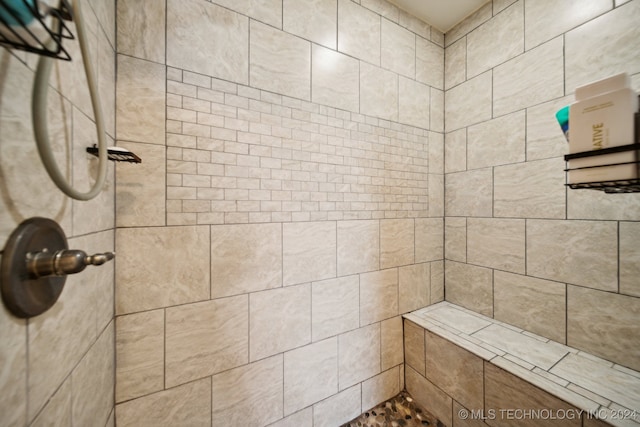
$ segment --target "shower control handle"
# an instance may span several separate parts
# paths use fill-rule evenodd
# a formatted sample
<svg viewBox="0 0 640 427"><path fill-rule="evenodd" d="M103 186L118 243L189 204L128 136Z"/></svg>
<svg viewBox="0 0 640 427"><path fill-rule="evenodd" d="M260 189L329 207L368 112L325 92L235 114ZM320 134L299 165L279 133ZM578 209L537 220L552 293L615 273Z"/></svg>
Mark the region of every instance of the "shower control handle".
<svg viewBox="0 0 640 427"><path fill-rule="evenodd" d="M83 250L70 250L66 249L53 252L44 249L41 251L28 253L26 259L28 273L33 279L50 276L61 276L78 273L84 270L87 265L101 265L109 261L116 256L113 252L100 253L92 255L87 255Z"/></svg>

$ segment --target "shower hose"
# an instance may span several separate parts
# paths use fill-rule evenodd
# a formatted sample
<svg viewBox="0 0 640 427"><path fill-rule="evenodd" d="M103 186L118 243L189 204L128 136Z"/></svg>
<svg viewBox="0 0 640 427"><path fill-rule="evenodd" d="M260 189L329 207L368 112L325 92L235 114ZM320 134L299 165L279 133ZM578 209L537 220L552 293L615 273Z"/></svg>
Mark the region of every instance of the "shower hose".
<svg viewBox="0 0 640 427"><path fill-rule="evenodd" d="M49 87L49 79L54 59L47 56L40 56L34 80L32 98L32 116L33 126L36 143L40 157L51 179L63 193L72 198L86 201L94 198L102 191L106 178L108 156L104 122L93 67L89 57L89 51L81 8L81 0L73 0L72 15L75 23L87 81L96 125L98 140L98 177L90 190L84 193L73 188L59 169L51 147L47 126L47 99ZM47 48L52 48L55 44L54 40L49 40ZM59 23L55 18L53 22L56 27ZM55 33L57 28L53 28Z"/></svg>

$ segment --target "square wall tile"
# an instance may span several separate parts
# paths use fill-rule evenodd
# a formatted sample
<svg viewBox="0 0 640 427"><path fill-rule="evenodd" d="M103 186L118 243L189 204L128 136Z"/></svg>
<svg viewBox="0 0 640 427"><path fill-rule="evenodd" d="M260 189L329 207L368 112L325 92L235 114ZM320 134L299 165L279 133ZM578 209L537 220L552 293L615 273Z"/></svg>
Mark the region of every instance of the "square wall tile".
<svg viewBox="0 0 640 427"><path fill-rule="evenodd" d="M452 398L420 374L410 367L406 367L406 389L419 405L425 408L429 408L429 411L439 419L445 425L452 426L452 407L453 403Z"/></svg>
<svg viewBox="0 0 640 427"><path fill-rule="evenodd" d="M337 393L338 389L338 337L328 339L284 353L284 414L288 415Z"/></svg>
<svg viewBox="0 0 640 427"><path fill-rule="evenodd" d="M467 42L466 38L462 38L449 46L444 50L445 54L444 67L444 89L447 90L464 82L466 78L467 49L466 48Z"/></svg>
<svg viewBox="0 0 640 427"><path fill-rule="evenodd" d="M471 126L467 130L467 168L473 169L525 161L525 133L526 129L525 122L525 111L521 111Z"/></svg>
<svg viewBox="0 0 640 427"><path fill-rule="evenodd" d="M282 286L282 224L257 224L212 226L211 249L211 294L213 298L240 294L275 288Z"/></svg>
<svg viewBox="0 0 640 427"><path fill-rule="evenodd" d="M211 3L194 0L169 0L167 7L167 65L222 79L244 84L248 84L249 34L249 21L247 17ZM218 58L213 62L211 58ZM198 28L197 32L192 29Z"/></svg>
<svg viewBox="0 0 640 427"><path fill-rule="evenodd" d="M445 136L445 173L465 171L467 168L467 129L463 128L453 132L447 133Z"/></svg>
<svg viewBox="0 0 640 427"><path fill-rule="evenodd" d="M464 307L489 317L493 317L493 270L487 268L449 261L445 261L446 290L446 300L450 302Z"/></svg>
<svg viewBox="0 0 640 427"><path fill-rule="evenodd" d="M358 221L339 221L337 224L337 272L338 276L342 276L357 273L378 270L380 261L380 225L378 220L360 220Z"/></svg>
<svg viewBox="0 0 640 427"><path fill-rule="evenodd" d="M312 303L311 307L312 319L312 340L315 342L359 327L359 275L354 275L312 283Z"/></svg>
<svg viewBox="0 0 640 427"><path fill-rule="evenodd" d="M255 361L311 342L311 285L307 284L249 294L250 360Z"/></svg>
<svg viewBox="0 0 640 427"><path fill-rule="evenodd" d="M116 314L122 314L205 300L210 297L210 270L208 257L201 255L208 253L210 246L209 229L205 226L192 226L194 227L130 228L116 230L116 251L118 258L116 265ZM139 263L140 254L144 254L146 262ZM190 260L187 264L179 260Z"/></svg>
<svg viewBox="0 0 640 427"><path fill-rule="evenodd" d="M397 366L367 380L362 383L362 412L366 411L385 401L390 399L400 393L399 380L399 367Z"/></svg>
<svg viewBox="0 0 640 427"><path fill-rule="evenodd" d="M393 269L383 270L374 272L366 273L360 275L360 325L366 325L398 315L398 269Z"/></svg>
<svg viewBox="0 0 640 427"><path fill-rule="evenodd" d="M445 259L454 261L463 262L467 261L467 217L445 217Z"/></svg>
<svg viewBox="0 0 640 427"><path fill-rule="evenodd" d="M398 75L392 72L364 62L360 62L360 113L392 121L398 121L398 100L399 96Z"/></svg>
<svg viewBox="0 0 640 427"><path fill-rule="evenodd" d="M633 296L640 297L640 248L637 243L640 241L640 223L635 222L621 222L619 225L620 267L620 293Z"/></svg>
<svg viewBox="0 0 640 427"><path fill-rule="evenodd" d="M381 66L403 76L415 78L416 70L416 37L414 33L386 19L381 19L381 29L382 33L381 44Z"/></svg>
<svg viewBox="0 0 640 427"><path fill-rule="evenodd" d="M445 96L445 109L446 131L449 132L490 119L492 115L493 84L492 71L488 71L446 91Z"/></svg>
<svg viewBox="0 0 640 427"><path fill-rule="evenodd" d="M339 336L338 347L339 351L338 358L339 386L339 390L343 390L351 386L380 373L380 323L376 323L341 335Z"/></svg>
<svg viewBox="0 0 640 427"><path fill-rule="evenodd" d="M444 253L444 225L443 218L415 218L415 263L439 260L443 259Z"/></svg>
<svg viewBox="0 0 640 427"><path fill-rule="evenodd" d="M430 96L430 90L429 86L420 83L408 78L399 76L399 122L408 124L425 129L430 127L430 111L431 105Z"/></svg>
<svg viewBox="0 0 640 427"><path fill-rule="evenodd" d="M283 29L284 31L319 44L334 50L337 48L336 40L337 34L337 0L312 0L308 1L290 0L283 0Z"/></svg>
<svg viewBox="0 0 640 427"><path fill-rule="evenodd" d="M119 53L163 64L165 60L165 34L166 6L165 2L159 2L152 0L137 1L125 0L117 3L117 45ZM146 31L138 31L143 27Z"/></svg>
<svg viewBox="0 0 640 427"><path fill-rule="evenodd" d="M390 319L385 320L381 322L381 369L386 370L395 366L400 365L404 362L403 339L403 320L401 316L397 316Z"/></svg>
<svg viewBox="0 0 640 427"><path fill-rule="evenodd" d="M466 172L451 173L446 175L445 190L445 211L447 216L477 216L488 217L492 216L493 210L493 171L490 167Z"/></svg>
<svg viewBox="0 0 640 427"><path fill-rule="evenodd" d="M389 219L380 221L380 268L383 269L398 266L412 264L414 263L414 253L415 249L414 244L415 234L414 219Z"/></svg>
<svg viewBox="0 0 640 427"><path fill-rule="evenodd" d="M399 314L407 313L429 305L430 299L430 263L421 263L398 268L398 302Z"/></svg>
<svg viewBox="0 0 640 427"><path fill-rule="evenodd" d="M349 0L338 0L338 50L352 56L376 65L380 65L381 49L381 19L379 15Z"/></svg>
<svg viewBox="0 0 640 427"><path fill-rule="evenodd" d="M525 274L525 220L515 219L473 218L467 218L467 253L468 263L518 273Z"/></svg>
<svg viewBox="0 0 640 427"><path fill-rule="evenodd" d="M251 86L277 93L310 101L311 89L311 46L309 42L253 20L250 25L250 73L249 77Z"/></svg>
<svg viewBox="0 0 640 427"><path fill-rule="evenodd" d="M166 387L171 387L248 363L248 297L244 295L233 297L174 307L166 309L166 342L165 381Z"/></svg>
<svg viewBox="0 0 640 427"><path fill-rule="evenodd" d="M283 223L283 282L285 286L336 277L337 251L336 246L336 222L305 222L303 223Z"/></svg>
<svg viewBox="0 0 640 427"><path fill-rule="evenodd" d="M323 401L318 403L313 406L313 427L331 427L341 425L357 417L361 412L361 386L358 384L330 397Z"/></svg>
<svg viewBox="0 0 640 427"><path fill-rule="evenodd" d="M313 44L312 49L312 102L322 104L354 112L359 112L359 64L358 60L330 49Z"/></svg>
<svg viewBox="0 0 640 427"><path fill-rule="evenodd" d="M416 73L415 77L417 81L439 89L444 89L444 69L445 57L443 48L432 42L421 37L416 37Z"/></svg>
<svg viewBox="0 0 640 427"><path fill-rule="evenodd" d="M233 369L219 374L212 377L212 419L214 425L224 420L224 424L258 427L279 419L283 417L283 358L281 354L273 357Z"/></svg>
<svg viewBox="0 0 640 427"><path fill-rule="evenodd" d="M404 346L405 364L421 375L425 375L425 359L426 355L425 350L425 329L408 320L404 319Z"/></svg>

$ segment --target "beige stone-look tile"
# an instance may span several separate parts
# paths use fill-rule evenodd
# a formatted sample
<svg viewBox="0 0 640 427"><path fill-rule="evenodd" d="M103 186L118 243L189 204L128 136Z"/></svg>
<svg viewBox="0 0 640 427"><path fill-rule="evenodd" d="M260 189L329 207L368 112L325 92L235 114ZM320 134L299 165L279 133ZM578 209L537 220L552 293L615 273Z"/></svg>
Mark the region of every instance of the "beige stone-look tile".
<svg viewBox="0 0 640 427"><path fill-rule="evenodd" d="M617 363L635 370L640 370L638 340L640 340L640 329L637 320L640 309L640 304L636 298L573 286L569 286L567 297L567 344L613 361Z"/></svg>
<svg viewBox="0 0 640 427"><path fill-rule="evenodd" d="M444 224L442 218L415 218L415 262L419 263L422 262L434 261L443 259L444 253Z"/></svg>
<svg viewBox="0 0 640 427"><path fill-rule="evenodd" d="M525 2L525 19L527 23L525 31L525 35L526 49L528 50L550 39L566 32L612 9L612 3L607 0L598 0L585 4L576 0L567 1L555 0L546 5L533 2ZM551 12L555 19L548 19Z"/></svg>
<svg viewBox="0 0 640 427"><path fill-rule="evenodd" d="M144 226L165 226L166 204L166 147L152 144L118 141L118 146L129 150L142 158L143 162L134 166L128 163L123 164L117 163L115 168L117 184L115 194L115 200L116 212L115 217L117 226L121 227Z"/></svg>
<svg viewBox="0 0 640 427"><path fill-rule="evenodd" d="M275 423L269 425L269 427L313 427L313 411L312 407L308 407L302 410L280 420Z"/></svg>
<svg viewBox="0 0 640 427"><path fill-rule="evenodd" d="M211 242L211 294L213 298L234 295L280 287L282 283L282 224L245 224L235 225L214 226L210 229L212 233Z"/></svg>
<svg viewBox="0 0 640 427"><path fill-rule="evenodd" d="M515 58L494 68L493 73L493 115L498 116L512 112L560 97L564 95L564 46L562 37L558 37Z"/></svg>
<svg viewBox="0 0 640 427"><path fill-rule="evenodd" d="M488 425L480 419L475 418L468 416L471 412L468 408L464 408L464 407L454 400L453 403L452 414L453 422L452 427L485 427Z"/></svg>
<svg viewBox="0 0 640 427"><path fill-rule="evenodd" d="M637 244L640 239L640 223L626 222L619 223L619 254L620 252L619 267L620 293L640 297L640 249Z"/></svg>
<svg viewBox="0 0 640 427"><path fill-rule="evenodd" d="M525 134L526 130L525 123L525 112L521 111L491 120L467 128L467 168L476 169L491 166L521 162L525 161Z"/></svg>
<svg viewBox="0 0 640 427"><path fill-rule="evenodd" d="M430 116L430 130L437 132L444 132L444 91L439 90L431 87Z"/></svg>
<svg viewBox="0 0 640 427"><path fill-rule="evenodd" d="M360 325L366 325L386 319L398 315L398 269L395 268L373 272L360 274Z"/></svg>
<svg viewBox="0 0 640 427"><path fill-rule="evenodd" d="M337 0L311 0L307 1L291 0L283 0L283 30L287 32L335 50L337 46L336 42L337 32Z"/></svg>
<svg viewBox="0 0 640 427"><path fill-rule="evenodd" d="M605 197L610 195L600 191L590 191L568 190L567 205L567 215L568 219L582 219L634 221L640 220L640 200L636 194L619 194L617 198Z"/></svg>
<svg viewBox="0 0 640 427"><path fill-rule="evenodd" d="M403 76L415 78L416 70L416 38L415 34L400 26L386 19L381 19L381 66Z"/></svg>
<svg viewBox="0 0 640 427"><path fill-rule="evenodd" d="M546 103L531 107L526 110L526 153L528 161L562 156L568 152L569 146L557 121L553 119L557 111L573 102L573 96L567 96Z"/></svg>
<svg viewBox="0 0 640 427"><path fill-rule="evenodd" d="M500 414L501 410L515 408L532 411L549 410L555 413L562 411L577 411L579 410L535 386L485 361L485 410L493 410L496 414ZM518 420L518 426L572 426L579 427L581 423L580 416L572 419L565 419L524 419ZM514 420L506 416L502 417L497 416L495 420L490 421L492 426L513 426Z"/></svg>
<svg viewBox="0 0 640 427"><path fill-rule="evenodd" d="M72 402L71 391L72 387L70 378L64 382L50 399L47 404L30 425L34 427L57 426L65 427L72 426ZM12 408L11 412L4 412L2 417L6 416L16 410ZM15 415L12 415L11 418L7 417L3 422L10 422ZM19 425L17 424L5 424L8 425Z"/></svg>
<svg viewBox="0 0 640 427"><path fill-rule="evenodd" d="M3 421L10 425L27 425L27 335L26 320L17 318L11 314L4 305L0 309L0 334L3 344L0 348L0 359L2 363L0 367L0 392L4 398L0 403L0 411L3 415ZM67 399L69 397L60 397L56 400Z"/></svg>
<svg viewBox="0 0 640 427"><path fill-rule="evenodd" d="M429 86L420 83L402 76L399 79L398 120L402 123L408 124L422 128L431 128L429 124L430 120L430 108L433 108Z"/></svg>
<svg viewBox="0 0 640 427"><path fill-rule="evenodd" d="M165 3L152 0L134 1L129 0L117 3L117 33L118 52L124 54L164 64L165 58L165 22L166 16ZM144 31L139 30L144 27Z"/></svg>
<svg viewBox="0 0 640 427"><path fill-rule="evenodd" d="M385 320L381 322L381 369L386 370L394 366L400 365L404 362L403 339L403 321L401 316L397 316L390 319Z"/></svg>
<svg viewBox="0 0 640 427"><path fill-rule="evenodd" d="M617 291L618 286L617 267L617 251L618 243L616 223L608 222L584 221L561 221L527 220L527 274L533 276L604 290Z"/></svg>
<svg viewBox="0 0 640 427"><path fill-rule="evenodd" d="M406 28L425 39L430 40L438 46L443 47L443 35L437 29L433 28L428 24L422 20L399 8L398 13L398 23L402 26Z"/></svg>
<svg viewBox="0 0 640 427"><path fill-rule="evenodd" d="M496 15L500 12L505 9L510 5L516 2L518 0L494 0L493 3L493 12L494 16Z"/></svg>
<svg viewBox="0 0 640 427"><path fill-rule="evenodd" d="M358 221L339 221L337 224L337 272L338 276L377 270L380 262L380 228L379 221L375 220L363 220Z"/></svg>
<svg viewBox="0 0 640 427"><path fill-rule="evenodd" d="M361 399L362 393L360 383L322 401L313 406L313 427L331 427L341 425L357 417L361 412Z"/></svg>
<svg viewBox="0 0 640 427"><path fill-rule="evenodd" d="M233 369L219 374L212 377L212 411L211 416L215 423L223 420L230 425L240 425L258 427L279 419L283 417L283 358L281 354L273 357Z"/></svg>
<svg viewBox="0 0 640 427"><path fill-rule="evenodd" d="M392 398L400 393L399 380L399 367L397 366L367 380L362 383L362 412L366 411L374 407L378 404Z"/></svg>
<svg viewBox="0 0 640 427"><path fill-rule="evenodd" d="M311 90L311 47L309 42L286 33L274 29L264 24L252 21L250 27L250 82L251 86L301 99L310 100Z"/></svg>
<svg viewBox="0 0 640 427"><path fill-rule="evenodd" d="M313 342L318 341L359 327L359 279L358 275L354 275L312 283L312 299L311 306L312 320L311 325Z"/></svg>
<svg viewBox="0 0 640 427"><path fill-rule="evenodd" d="M116 251L118 258L116 265L116 314L123 314L180 304L205 300L209 298L210 288L210 270L208 257L203 257L210 249L209 229L205 226L187 227L139 228L117 229L116 234ZM139 257L144 254L145 262L141 263ZM187 259L190 262L180 262Z"/></svg>
<svg viewBox="0 0 640 427"><path fill-rule="evenodd" d="M117 363L116 370L116 389L115 394L116 402L121 402L162 390L164 386L165 318L164 310L156 310L146 312L116 317L116 338L115 342Z"/></svg>
<svg viewBox="0 0 640 427"><path fill-rule="evenodd" d="M398 75L392 72L364 62L360 62L360 113L392 121L398 121L398 108L399 90Z"/></svg>
<svg viewBox="0 0 640 427"><path fill-rule="evenodd" d="M490 321L477 315L474 315L453 306L442 305L421 315L423 317L428 320L432 320L448 326L453 329L468 335L478 331L490 325Z"/></svg>
<svg viewBox="0 0 640 427"><path fill-rule="evenodd" d="M170 387L201 378L247 363L248 345L248 299L246 295L233 297L168 308L166 312L165 371L165 386Z"/></svg>
<svg viewBox="0 0 640 427"><path fill-rule="evenodd" d="M245 84L248 83L249 35L249 19L246 17L214 4L193 0L180 1L176 0L169 0L167 7L167 65L222 79ZM211 58L218 58L213 62Z"/></svg>
<svg viewBox="0 0 640 427"><path fill-rule="evenodd" d="M147 427L158 426L169 427L178 425L185 426L200 426L205 427L211 425L211 378L207 378L193 382L137 399L125 402L116 406L116 422L118 426Z"/></svg>
<svg viewBox="0 0 640 427"><path fill-rule="evenodd" d="M438 89L444 89L444 82L445 76L444 72L445 56L443 48L432 42L421 37L416 37L416 70L415 77L417 81Z"/></svg>
<svg viewBox="0 0 640 427"><path fill-rule="evenodd" d="M465 171L467 168L467 129L460 129L450 133L445 134L445 173Z"/></svg>
<svg viewBox="0 0 640 427"><path fill-rule="evenodd" d="M444 299L444 261L431 262L431 289L430 293L431 299L431 304L445 300Z"/></svg>
<svg viewBox="0 0 640 427"><path fill-rule="evenodd" d="M338 0L338 51L345 53L349 55L376 65L380 65L381 51L381 19L379 15L349 0Z"/></svg>
<svg viewBox="0 0 640 427"><path fill-rule="evenodd" d="M491 269L450 261L445 261L446 291L446 300L489 317L493 317L493 273Z"/></svg>
<svg viewBox="0 0 640 427"><path fill-rule="evenodd" d="M467 72L466 68L467 60L467 39L465 37L448 46L444 51L444 89L447 90L462 83L466 80Z"/></svg>
<svg viewBox="0 0 640 427"><path fill-rule="evenodd" d="M150 143L160 145L165 145L165 66L123 55L118 55L117 106L116 117L118 138L129 141Z"/></svg>
<svg viewBox="0 0 640 427"><path fill-rule="evenodd" d="M318 103L355 112L359 112L359 62L354 58L314 44L312 48L312 102Z"/></svg>
<svg viewBox="0 0 640 427"><path fill-rule="evenodd" d="M467 261L467 218L463 217L445 217L445 258L452 261L465 262Z"/></svg>
<svg viewBox="0 0 640 427"><path fill-rule="evenodd" d="M408 320L404 320L404 345L405 363L414 370L421 375L425 375L425 359L426 355L425 350L425 330L420 326Z"/></svg>
<svg viewBox="0 0 640 427"><path fill-rule="evenodd" d="M410 367L407 367L405 373L406 389L419 405L425 408L429 408L429 412L435 415L443 424L448 426L452 425L452 398L445 393L440 389Z"/></svg>
<svg viewBox="0 0 640 427"><path fill-rule="evenodd" d="M398 308L400 314L405 313L427 306L431 300L430 293L430 263L421 263L398 268Z"/></svg>
<svg viewBox="0 0 640 427"><path fill-rule="evenodd" d="M447 216L481 216L488 217L492 216L493 204L493 170L489 168L465 172L461 172L448 174L446 178L445 191L445 211Z"/></svg>
<svg viewBox="0 0 640 427"><path fill-rule="evenodd" d="M486 22L467 35L467 78L472 77L492 68L524 52L524 19L523 2L518 2Z"/></svg>
<svg viewBox="0 0 640 427"><path fill-rule="evenodd" d="M454 399L470 409L483 409L483 360L447 340L440 337L426 330L425 339L426 354L430 355L426 359L426 378Z"/></svg>
<svg viewBox="0 0 640 427"><path fill-rule="evenodd" d="M280 29L282 29L283 24L282 20L283 10L282 0L261 0L257 1L253 0L213 0L212 2L233 10L254 19L268 24Z"/></svg>
<svg viewBox="0 0 640 427"><path fill-rule="evenodd" d="M566 200L564 162L562 158L553 158L510 165L498 166L494 168L494 216L499 217L532 218L546 218L561 219L565 218Z"/></svg>
<svg viewBox="0 0 640 427"><path fill-rule="evenodd" d="M336 277L336 245L336 222L306 222L304 223L283 223L283 282L285 286Z"/></svg>
<svg viewBox="0 0 640 427"><path fill-rule="evenodd" d="M465 35L481 25L483 23L492 18L492 3L487 3L477 10L472 14L464 19L464 20L445 32L445 47L450 45L461 37Z"/></svg>
<svg viewBox="0 0 640 427"><path fill-rule="evenodd" d="M444 175L440 174L428 174L428 213L429 217L443 217L445 210L445 182Z"/></svg>
<svg viewBox="0 0 640 427"><path fill-rule="evenodd" d="M414 253L415 229L413 219L389 219L380 221L380 268L384 269L397 266L412 264L414 263Z"/></svg>
<svg viewBox="0 0 640 427"><path fill-rule="evenodd" d="M284 353L284 414L288 415L337 393L338 389L338 340L336 336L325 340Z"/></svg>
<svg viewBox="0 0 640 427"><path fill-rule="evenodd" d="M338 338L338 358L339 390L343 390L362 381L380 373L380 366L381 362L380 351L380 323L375 323L341 335Z"/></svg>
<svg viewBox="0 0 640 427"><path fill-rule="evenodd" d="M362 0L358 2L358 3L367 8L386 18L392 22L399 23L400 19L400 14L401 10L391 3L385 0Z"/></svg>
<svg viewBox="0 0 640 427"><path fill-rule="evenodd" d="M249 307L249 316L250 360L253 361L297 347L311 342L311 284L306 284L254 293L250 294Z"/></svg>
<svg viewBox="0 0 640 427"><path fill-rule="evenodd" d="M443 129L439 131L433 131L429 133L428 149L429 153L428 155L429 171L432 174L444 174L444 134L442 133ZM441 94L443 100L443 92L432 89L432 94Z"/></svg>
<svg viewBox="0 0 640 427"><path fill-rule="evenodd" d="M517 273L525 274L525 220L513 219L467 218L467 259L469 263Z"/></svg>
<svg viewBox="0 0 640 427"><path fill-rule="evenodd" d="M493 83L496 79L492 75L493 71L488 71L448 90L445 94L445 109L446 131L450 132L461 128L467 126L485 121L492 117L492 100L498 92L492 91Z"/></svg>
<svg viewBox="0 0 640 427"><path fill-rule="evenodd" d="M494 276L494 315L495 319L520 327L524 329L562 343L566 343L566 288L564 284L500 271L495 271Z"/></svg>

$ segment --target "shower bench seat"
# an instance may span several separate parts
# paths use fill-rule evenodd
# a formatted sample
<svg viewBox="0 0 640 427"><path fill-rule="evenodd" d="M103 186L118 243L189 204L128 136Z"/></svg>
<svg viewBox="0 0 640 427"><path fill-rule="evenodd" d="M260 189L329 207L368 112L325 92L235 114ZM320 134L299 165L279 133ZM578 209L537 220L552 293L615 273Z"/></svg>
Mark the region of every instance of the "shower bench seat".
<svg viewBox="0 0 640 427"><path fill-rule="evenodd" d="M448 426L534 426L553 425L582 427L621 426L640 427L640 373L622 366L447 302L442 302L404 315L405 382L408 392L421 404Z"/></svg>

